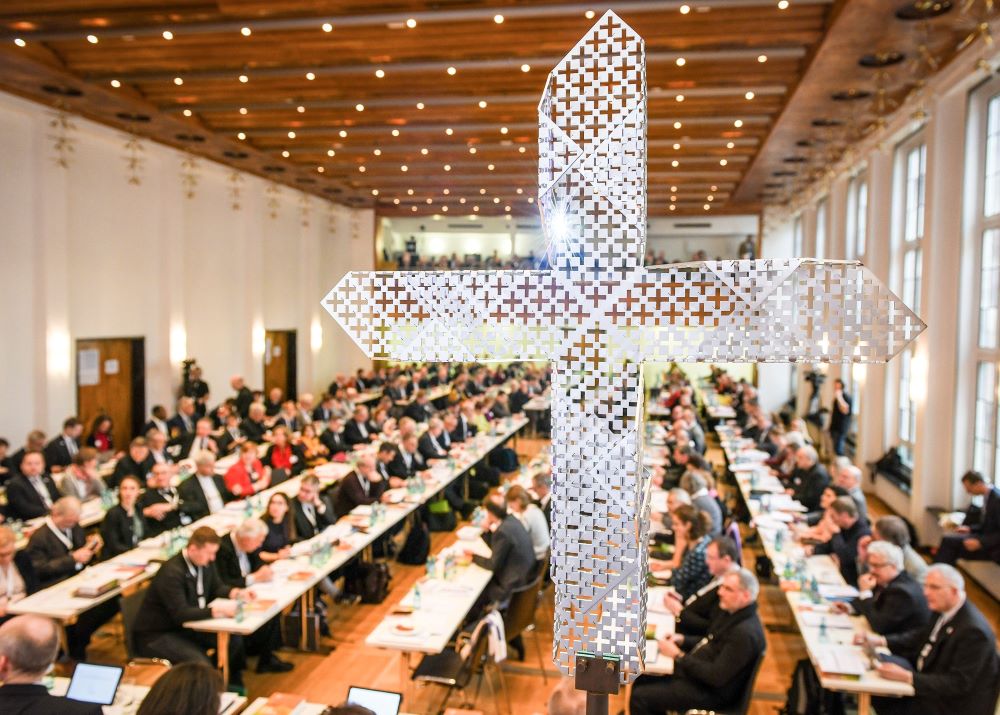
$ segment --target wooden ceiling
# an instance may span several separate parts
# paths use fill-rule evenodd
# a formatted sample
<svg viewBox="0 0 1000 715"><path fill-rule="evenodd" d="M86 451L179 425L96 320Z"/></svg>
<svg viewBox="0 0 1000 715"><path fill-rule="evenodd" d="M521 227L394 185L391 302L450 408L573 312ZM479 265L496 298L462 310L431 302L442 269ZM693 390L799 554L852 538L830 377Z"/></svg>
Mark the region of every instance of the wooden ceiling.
<svg viewBox="0 0 1000 715"><path fill-rule="evenodd" d="M843 116L829 96L832 90L863 88L873 72L858 67L858 57L873 50L913 52L912 38L892 14L901 3L888 0L793 0L782 10L776 0L735 0L583 3L573 0L486 2L482 0L176 0L5 0L0 6L0 88L353 206L374 205L383 216L441 213L533 214L537 172L537 103L549 70L591 26L593 15L611 6L646 39L649 95L649 214L663 215L757 212L762 200L782 200L830 154L832 128L813 126L813 119ZM792 168L796 176L773 178L800 141L809 141L810 154ZM934 48L955 36L920 23Z"/></svg>

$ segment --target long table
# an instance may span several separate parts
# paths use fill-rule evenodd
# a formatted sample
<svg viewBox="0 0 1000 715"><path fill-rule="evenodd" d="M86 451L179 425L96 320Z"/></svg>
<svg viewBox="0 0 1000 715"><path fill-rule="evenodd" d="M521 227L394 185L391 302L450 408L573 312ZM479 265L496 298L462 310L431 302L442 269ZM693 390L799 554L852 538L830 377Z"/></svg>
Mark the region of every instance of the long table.
<svg viewBox="0 0 1000 715"><path fill-rule="evenodd" d="M782 588L823 688L834 691L854 693L858 698L858 714L865 715L871 712L871 696L907 697L915 694L911 685L882 678L868 666L868 660L860 646L853 645L854 632L871 632L870 626L862 616L849 617L830 613L830 598L820 597L816 603L809 594L803 593L796 582L782 581ZM730 469L768 557L779 575L805 562L804 581L811 583L814 578L822 591L832 596L851 593L831 557L825 555L805 557L805 552L788 528L789 511L801 508L783 497L784 487L762 462L762 455L737 437L731 427L721 424L716 430ZM760 499L760 492L775 494L775 498Z"/></svg>
<svg viewBox="0 0 1000 715"><path fill-rule="evenodd" d="M123 681L119 684L114 702L110 705L101 706L105 715L125 715L136 712L151 688L147 686L134 684ZM219 715L231 715L239 711L247 703L247 697L228 691L220 694L220 702ZM70 678L62 677L54 677L48 690L53 696L64 696L70 686Z"/></svg>
<svg viewBox="0 0 1000 715"><path fill-rule="evenodd" d="M275 578L271 583L255 584L253 589L260 600L269 602L267 607L260 610L250 607L241 621L231 618L217 618L188 622L183 625L195 631L215 633L218 641L217 656L224 678L228 678L228 645L231 635L249 635L299 600L304 629L306 614L312 610L313 588L326 576L341 568L424 504L433 499L494 449L521 430L527 423L527 418L501 419L492 434L480 434L465 444L453 447L451 459L438 461L430 470L430 481L422 493L408 495L405 488L388 490L394 503L387 504L386 512L361 532L353 525L365 520L371 508L360 508L314 538L295 547L300 556L274 564ZM321 563L311 563L305 554L313 544L319 545L336 541L337 545Z"/></svg>

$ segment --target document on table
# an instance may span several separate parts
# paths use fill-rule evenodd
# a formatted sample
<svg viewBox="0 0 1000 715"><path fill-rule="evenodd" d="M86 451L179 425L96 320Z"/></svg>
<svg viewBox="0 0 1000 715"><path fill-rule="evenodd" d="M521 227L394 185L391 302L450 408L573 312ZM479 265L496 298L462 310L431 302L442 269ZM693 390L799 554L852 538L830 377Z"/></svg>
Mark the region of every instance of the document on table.
<svg viewBox="0 0 1000 715"><path fill-rule="evenodd" d="M649 611L655 613L672 614L664 604L664 600L667 593L674 590L670 587L652 587L648 588L647 605Z"/></svg>
<svg viewBox="0 0 1000 715"><path fill-rule="evenodd" d="M867 670L865 661L859 649L853 646L829 644L816 649L816 655L819 670L824 673L833 675L862 676Z"/></svg>
<svg viewBox="0 0 1000 715"><path fill-rule="evenodd" d="M856 598L859 594L857 589L849 585L820 583L818 591L821 597L828 600L846 600Z"/></svg>
<svg viewBox="0 0 1000 715"><path fill-rule="evenodd" d="M826 627L832 629L841 629L854 630L854 624L849 616L845 614L835 613L825 613L813 611L801 611L799 616L803 626L820 628L824 622Z"/></svg>

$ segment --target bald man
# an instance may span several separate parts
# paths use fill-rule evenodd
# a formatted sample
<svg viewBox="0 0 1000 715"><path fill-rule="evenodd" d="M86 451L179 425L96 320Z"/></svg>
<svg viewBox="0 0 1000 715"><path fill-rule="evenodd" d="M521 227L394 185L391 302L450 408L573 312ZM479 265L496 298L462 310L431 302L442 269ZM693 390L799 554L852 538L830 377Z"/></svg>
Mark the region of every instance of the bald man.
<svg viewBox="0 0 1000 715"><path fill-rule="evenodd" d="M57 625L52 620L34 615L20 615L0 626L0 681L3 685L0 689L0 712L24 715L100 715L103 711L100 705L77 701L51 695L41 682L55 659L59 648Z"/></svg>

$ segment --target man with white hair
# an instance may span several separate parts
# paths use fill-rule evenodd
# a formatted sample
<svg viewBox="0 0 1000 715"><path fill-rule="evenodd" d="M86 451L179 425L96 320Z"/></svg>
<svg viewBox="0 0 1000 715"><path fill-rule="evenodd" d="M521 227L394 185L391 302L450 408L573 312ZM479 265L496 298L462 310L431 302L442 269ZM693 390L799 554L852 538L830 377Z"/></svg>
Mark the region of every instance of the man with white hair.
<svg viewBox="0 0 1000 715"><path fill-rule="evenodd" d="M195 461L196 472L181 484L178 490L182 504L182 511L195 521L207 515L216 513L222 510L226 502L232 501L236 498L227 488L223 478L215 473L215 455L207 450L197 454Z"/></svg>
<svg viewBox="0 0 1000 715"><path fill-rule="evenodd" d="M260 560L258 553L268 533L267 525L258 518L248 518L227 536L223 537L215 560L215 566L219 576L224 583L233 588L243 589L273 580L272 568ZM246 646L247 653L259 655L256 672L287 672L294 668L292 664L277 657L273 652L281 647L280 619L276 616L247 637Z"/></svg>
<svg viewBox="0 0 1000 715"><path fill-rule="evenodd" d="M867 548L867 572L858 577L859 596L849 603L837 602L832 604L833 609L843 613L859 614L865 617L875 632L884 636L903 632L924 626L930 619L930 612L920 584L904 570L904 557L902 549L886 541L874 541Z"/></svg>
<svg viewBox="0 0 1000 715"><path fill-rule="evenodd" d="M825 468L819 463L817 450L810 445L804 445L797 450L795 456L795 467L790 478L791 486L787 491L809 511L818 511L820 507L820 501L823 491L830 482L829 476Z"/></svg>
<svg viewBox="0 0 1000 715"><path fill-rule="evenodd" d="M6 713L76 715L101 715L103 706L50 695L42 681L56 658L59 647L58 629L55 623L50 619L35 615L20 615L0 626L0 681L3 685L0 689L0 712Z"/></svg>
<svg viewBox="0 0 1000 715"><path fill-rule="evenodd" d="M659 653L675 660L673 674L669 676L640 676L633 685L629 710L632 715L661 715L666 711L684 711L695 708L720 711L738 704L755 673L756 667L766 648L764 630L757 611L758 581L751 571L741 568L725 573L718 588L720 614L712 623L707 634L685 653L672 636L658 641Z"/></svg>
<svg viewBox="0 0 1000 715"><path fill-rule="evenodd" d="M935 564L929 568L924 586L924 594L935 618L923 627L887 637L867 636L870 643L889 647L896 659L879 663L877 671L882 678L912 684L915 693L912 698L872 698L876 711L881 715L993 715L1000 692L1000 659L997 654L995 635L982 614L966 597L963 577L954 567L944 564Z"/></svg>
<svg viewBox="0 0 1000 715"><path fill-rule="evenodd" d="M858 467L848 461L846 464L838 464L832 476L833 483L847 491L848 495L854 500L857 506L860 518L868 522L868 517L866 497L861 487L862 473ZM847 458L837 457L838 461Z"/></svg>

